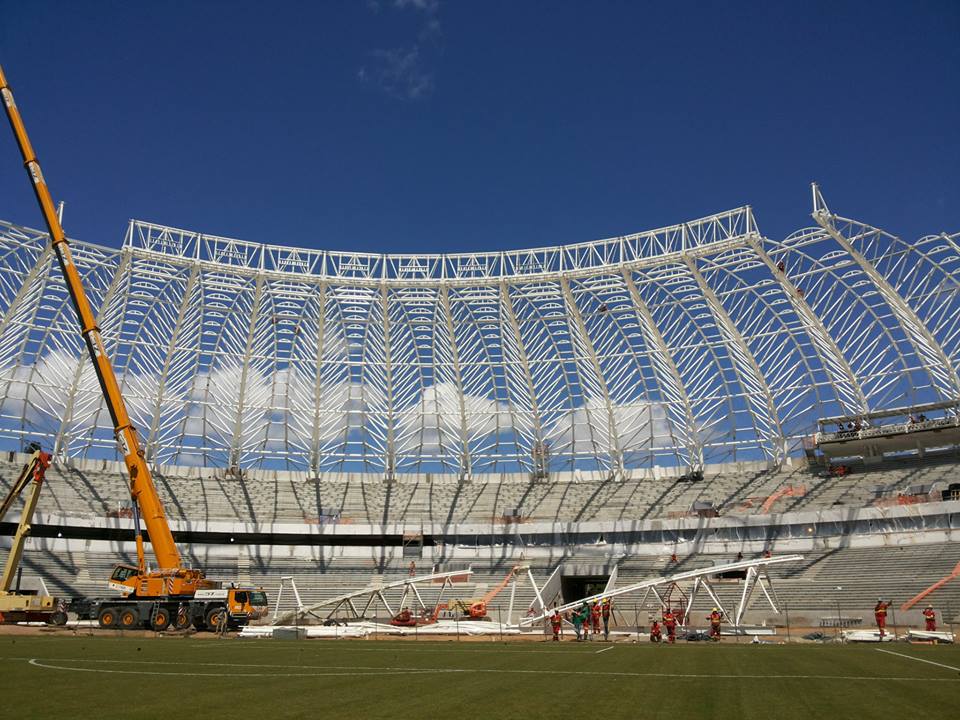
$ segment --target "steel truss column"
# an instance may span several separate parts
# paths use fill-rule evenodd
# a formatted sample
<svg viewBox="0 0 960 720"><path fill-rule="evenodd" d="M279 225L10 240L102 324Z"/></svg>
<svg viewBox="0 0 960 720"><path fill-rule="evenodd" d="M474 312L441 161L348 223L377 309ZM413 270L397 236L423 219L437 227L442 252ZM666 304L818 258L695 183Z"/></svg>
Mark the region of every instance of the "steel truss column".
<svg viewBox="0 0 960 720"><path fill-rule="evenodd" d="M505 281L500 281L500 288L501 305L506 316L515 341L530 400L531 410L533 417L535 442L533 448L542 447L544 439L541 414L522 334L509 291L509 288Z"/></svg>
<svg viewBox="0 0 960 720"><path fill-rule="evenodd" d="M323 396L322 376L324 347L326 330L326 303L327 283L322 279L319 284L319 311L316 354L316 365L314 383L314 390L313 425L311 433L311 439L309 467L314 474L320 473L320 419Z"/></svg>
<svg viewBox="0 0 960 720"><path fill-rule="evenodd" d="M781 613L779 600L776 595L773 584L765 565L761 565L748 568L745 577L744 584L734 621L736 627L740 626L744 616L749 607L755 589L759 587L766 598L773 612L779 614Z"/></svg>
<svg viewBox="0 0 960 720"><path fill-rule="evenodd" d="M441 305L450 341L454 375L458 393L460 420L461 439L462 445L460 463L460 471L462 475L470 476L472 462L469 446L469 438L465 398L463 385L458 346L456 340L453 320L450 306L449 289L445 283L440 286L440 295Z"/></svg>
<svg viewBox="0 0 960 720"><path fill-rule="evenodd" d="M734 626L739 627L752 597L757 575L757 567L749 567L746 572L740 601L737 607L736 614L734 620Z"/></svg>
<svg viewBox="0 0 960 720"><path fill-rule="evenodd" d="M153 460L156 452L157 437L161 420L162 406L168 382L168 377L170 369L182 331L187 312L190 307L200 270L200 263L194 263L191 267L170 340L166 351L157 389L157 398L154 404L150 427L145 446L145 458L149 461Z"/></svg>
<svg viewBox="0 0 960 720"><path fill-rule="evenodd" d="M687 625L698 591L701 587L707 593L717 608L724 616L729 618L729 616L709 581L704 576L700 576L695 579L689 595L687 604L684 615L684 626Z"/></svg>
<svg viewBox="0 0 960 720"><path fill-rule="evenodd" d="M247 383L257 324L260 316L262 300L266 281L265 275L261 274L257 275L254 292L253 302L250 316L241 373L237 411L229 454L229 467L233 469L239 468L242 448L244 402L247 390Z"/></svg>
<svg viewBox="0 0 960 720"><path fill-rule="evenodd" d="M61 423L54 441L53 453L54 457L61 457L65 455L65 445L69 444L69 437L67 433L67 428L72 419L75 404L84 368L88 360L88 354L81 353L68 393ZM132 255L129 250L123 249L120 254L120 262L102 301L96 316L97 327L102 327L102 323L113 299L116 295L122 281L131 265ZM121 337L122 321L121 316L118 326L116 338L119 343Z"/></svg>
<svg viewBox="0 0 960 720"><path fill-rule="evenodd" d="M773 276L784 286L786 295L794 310L803 322L805 330L810 337L824 367L828 370L831 383L835 377L838 386L837 395L847 414L858 415L869 412L869 406L861 386L844 355L818 316L787 278L785 273L781 272L763 247L758 236L753 234L747 236L747 243L767 266Z"/></svg>
<svg viewBox="0 0 960 720"><path fill-rule="evenodd" d="M746 391L758 390L763 394L772 427L764 429L778 441L774 448L774 460L779 463L786 454L786 443L774 402L772 393L755 358L745 340L717 296L707 283L696 266L695 259L685 255L683 260L701 291L719 325L730 341L730 354L741 385ZM753 413L755 421L760 419Z"/></svg>
<svg viewBox="0 0 960 720"><path fill-rule="evenodd" d="M960 399L960 379L954 366L940 345L914 311L899 293L862 253L854 247L851 241L838 231L835 222L837 216L830 212L816 183L812 185L814 209L812 215L818 225L832 237L860 267L874 284L890 307L918 354L931 378L943 386L938 390L948 399Z"/></svg>
<svg viewBox="0 0 960 720"><path fill-rule="evenodd" d="M570 312L570 318L576 328L582 352L586 353L589 364L595 375L598 384L602 393L607 415L608 427L608 452L610 456L612 470L620 473L623 469L623 456L619 441L618 428L608 387L592 342L580 311L576 303L569 285L569 279L563 275L560 279L560 285ZM589 408L585 408L589 413Z"/></svg>
<svg viewBox="0 0 960 720"><path fill-rule="evenodd" d="M690 457L690 465L700 470L703 466L703 449L698 437L696 421L688 394L667 342L659 330L647 305L640 295L630 271L624 267L621 274L631 296L638 320L647 343L658 351L651 356L653 370L660 385L669 389L683 404L686 421L686 444Z"/></svg>
<svg viewBox="0 0 960 720"><path fill-rule="evenodd" d="M392 354L391 339L391 325L389 311L388 285L384 282L381 286L381 294L383 318L384 346L385 376L386 388L385 401L387 405L387 421L386 444L384 462L384 469L385 477L389 479L394 477L395 472L396 454L395 425L394 416Z"/></svg>

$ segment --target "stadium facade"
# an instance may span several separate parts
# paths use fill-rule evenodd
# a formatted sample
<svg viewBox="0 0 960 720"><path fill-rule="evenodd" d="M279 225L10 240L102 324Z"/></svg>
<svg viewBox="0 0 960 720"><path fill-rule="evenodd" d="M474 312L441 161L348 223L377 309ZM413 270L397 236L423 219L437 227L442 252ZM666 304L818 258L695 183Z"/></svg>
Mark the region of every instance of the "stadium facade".
<svg viewBox="0 0 960 720"><path fill-rule="evenodd" d="M132 416L143 436L150 461L165 465L383 473L444 472L466 476L491 472L598 470L614 473L655 466L699 468L707 464L746 461L782 462L824 417L859 416L872 410L956 400L960 395L960 304L957 235L931 235L911 244L867 224L833 215L814 186L814 225L778 241L762 236L749 206L651 232L561 247L459 255L370 255L257 244L132 221L120 250L76 241L73 252L95 307ZM0 434L11 447L36 439L62 457L114 458L114 436L44 234L3 222L0 226L0 398Z"/></svg>

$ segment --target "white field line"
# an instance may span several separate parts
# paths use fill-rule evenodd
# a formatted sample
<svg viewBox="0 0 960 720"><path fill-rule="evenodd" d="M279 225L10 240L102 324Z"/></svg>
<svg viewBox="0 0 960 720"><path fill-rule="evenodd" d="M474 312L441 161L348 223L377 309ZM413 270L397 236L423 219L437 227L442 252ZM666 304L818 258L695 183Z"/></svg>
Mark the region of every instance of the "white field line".
<svg viewBox="0 0 960 720"><path fill-rule="evenodd" d="M381 676L392 675L430 674L431 671L418 669L414 670L380 669L376 671L357 673L356 669L342 669L330 672L292 673L246 673L227 672L219 673L201 672L197 673L177 672L162 672L146 670L128 670L97 668L68 667L43 663L36 659L32 659L27 663L35 667L47 669L106 674L124 674L160 676L190 676L213 677L230 677L234 678L247 677L302 677L335 676L361 677L371 675Z"/></svg>
<svg viewBox="0 0 960 720"><path fill-rule="evenodd" d="M403 674L407 675L441 673L565 675L608 677L658 678L754 680L808 680L855 681L960 682L960 678L945 678L885 676L789 675L775 675L695 674L553 670L469 668L420 668L398 667L288 665L262 664L213 663L118 660L98 660L82 658L43 658L7 657L0 660L22 660L34 667L57 670L116 674L234 677L270 677L274 678L343 675L358 675ZM217 673L111 669L54 665L49 663L78 663L76 662L133 665L150 665L228 668L236 669L291 668L299 670L314 670L317 672L229 672Z"/></svg>
<svg viewBox="0 0 960 720"><path fill-rule="evenodd" d="M878 648L877 651L925 663L960 672L960 668L943 664L909 655L881 649Z"/></svg>
<svg viewBox="0 0 960 720"><path fill-rule="evenodd" d="M610 646L602 649L595 652L595 654L597 654L605 652L609 650L612 650L614 646Z"/></svg>

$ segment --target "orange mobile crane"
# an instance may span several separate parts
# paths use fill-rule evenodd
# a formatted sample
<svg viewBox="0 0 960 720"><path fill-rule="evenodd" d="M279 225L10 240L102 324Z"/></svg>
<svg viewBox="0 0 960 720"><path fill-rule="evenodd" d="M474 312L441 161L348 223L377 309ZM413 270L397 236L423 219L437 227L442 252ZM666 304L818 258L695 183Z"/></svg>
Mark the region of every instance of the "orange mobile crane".
<svg viewBox="0 0 960 720"><path fill-rule="evenodd" d="M122 598L74 599L70 607L82 618L96 617L103 627L151 627L163 630L173 622L180 628L192 624L199 629L218 630L224 622L233 626L246 624L250 618L266 614L267 602L264 592L251 588L219 588L219 583L206 579L204 571L184 567L142 450L137 432L132 424L103 341L48 188L2 68L0 68L0 95L45 221L92 364L112 421L117 442L129 475L129 487L134 506L138 566L116 565L108 586L122 593ZM140 525L142 517L159 568L152 570L147 569Z"/></svg>

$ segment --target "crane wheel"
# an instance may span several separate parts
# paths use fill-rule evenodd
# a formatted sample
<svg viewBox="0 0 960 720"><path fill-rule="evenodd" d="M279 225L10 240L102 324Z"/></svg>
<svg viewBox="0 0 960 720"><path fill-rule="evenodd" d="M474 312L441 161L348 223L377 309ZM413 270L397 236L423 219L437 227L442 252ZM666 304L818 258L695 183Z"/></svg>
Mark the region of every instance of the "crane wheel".
<svg viewBox="0 0 960 720"><path fill-rule="evenodd" d="M135 627L137 622L137 614L133 611L128 609L121 612L119 618L119 623L122 628L127 629Z"/></svg>
<svg viewBox="0 0 960 720"><path fill-rule="evenodd" d="M117 624L117 614L114 608L107 607L108 608L102 608L98 616L98 623L101 628L114 628Z"/></svg>
<svg viewBox="0 0 960 720"><path fill-rule="evenodd" d="M163 607L155 611L151 624L151 628L158 632L166 630L171 625L171 619L169 611Z"/></svg>
<svg viewBox="0 0 960 720"><path fill-rule="evenodd" d="M59 626L65 626L68 618L66 613L62 611L56 611L51 614L48 621L50 625Z"/></svg>
<svg viewBox="0 0 960 720"><path fill-rule="evenodd" d="M205 617L206 628L213 632L218 632L221 628L222 623L225 621L225 609L223 608L215 607L208 610Z"/></svg>
<svg viewBox="0 0 960 720"><path fill-rule="evenodd" d="M184 609L179 611L173 622L173 625L176 630L185 630L190 627L190 621L188 612Z"/></svg>

